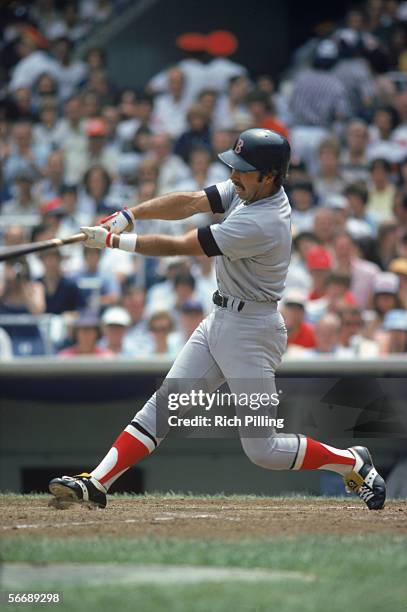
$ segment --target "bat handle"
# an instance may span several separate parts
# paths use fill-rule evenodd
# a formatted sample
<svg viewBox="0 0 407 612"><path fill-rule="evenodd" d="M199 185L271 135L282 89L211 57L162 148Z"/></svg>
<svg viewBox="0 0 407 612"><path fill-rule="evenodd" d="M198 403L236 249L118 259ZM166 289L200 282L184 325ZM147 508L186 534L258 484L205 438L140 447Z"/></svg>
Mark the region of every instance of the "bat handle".
<svg viewBox="0 0 407 612"><path fill-rule="evenodd" d="M71 236L65 239L62 239L62 242L64 245L71 244L79 242L86 240L86 234L82 232L79 233Z"/></svg>

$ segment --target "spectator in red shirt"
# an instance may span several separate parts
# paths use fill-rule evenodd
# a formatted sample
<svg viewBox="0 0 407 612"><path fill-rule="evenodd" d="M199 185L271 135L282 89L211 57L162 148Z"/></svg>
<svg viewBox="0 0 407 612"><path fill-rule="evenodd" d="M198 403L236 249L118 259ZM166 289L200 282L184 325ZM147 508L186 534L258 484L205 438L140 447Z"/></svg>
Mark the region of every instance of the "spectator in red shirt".
<svg viewBox="0 0 407 612"><path fill-rule="evenodd" d="M306 348L311 348L315 347L315 337L313 325L305 321L305 310L306 294L299 290L290 290L287 294L284 300L283 311L283 315L287 329L288 335L288 344L299 346Z"/></svg>
<svg viewBox="0 0 407 612"><path fill-rule="evenodd" d="M324 296L326 288L326 281L332 269L333 265L332 257L328 250L321 246L313 246L308 252L306 258L307 267L312 278L312 288L308 298L310 300L317 300Z"/></svg>
<svg viewBox="0 0 407 612"><path fill-rule="evenodd" d="M289 134L288 130L284 123L279 120L269 96L266 92L257 90L249 94L247 101L248 108L253 118L253 127L268 129L278 132L286 138L288 138Z"/></svg>

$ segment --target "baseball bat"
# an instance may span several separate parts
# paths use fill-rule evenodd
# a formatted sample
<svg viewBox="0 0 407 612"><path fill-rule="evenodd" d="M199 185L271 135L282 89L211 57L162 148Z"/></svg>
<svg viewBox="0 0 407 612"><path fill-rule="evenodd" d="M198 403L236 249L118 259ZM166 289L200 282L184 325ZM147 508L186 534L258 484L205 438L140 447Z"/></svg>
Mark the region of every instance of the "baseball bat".
<svg viewBox="0 0 407 612"><path fill-rule="evenodd" d="M0 262L5 261L24 256L28 254L38 252L71 244L83 241L86 239L86 235L82 232L63 239L55 238L37 242L25 244L7 248L0 250Z"/></svg>

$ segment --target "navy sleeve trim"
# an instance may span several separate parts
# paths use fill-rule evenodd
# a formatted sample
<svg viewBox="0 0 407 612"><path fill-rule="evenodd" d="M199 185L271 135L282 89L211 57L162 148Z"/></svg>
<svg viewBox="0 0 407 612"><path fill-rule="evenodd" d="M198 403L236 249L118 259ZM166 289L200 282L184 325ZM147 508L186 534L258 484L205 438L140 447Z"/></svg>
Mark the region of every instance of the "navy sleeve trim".
<svg viewBox="0 0 407 612"><path fill-rule="evenodd" d="M205 192L210 204L213 213L215 214L220 213L224 213L225 211L223 207L221 197L217 188L215 184L204 189Z"/></svg>
<svg viewBox="0 0 407 612"><path fill-rule="evenodd" d="M202 248L204 252L208 257L222 255L222 253L217 244L213 236L210 226L205 227L198 228L198 239Z"/></svg>

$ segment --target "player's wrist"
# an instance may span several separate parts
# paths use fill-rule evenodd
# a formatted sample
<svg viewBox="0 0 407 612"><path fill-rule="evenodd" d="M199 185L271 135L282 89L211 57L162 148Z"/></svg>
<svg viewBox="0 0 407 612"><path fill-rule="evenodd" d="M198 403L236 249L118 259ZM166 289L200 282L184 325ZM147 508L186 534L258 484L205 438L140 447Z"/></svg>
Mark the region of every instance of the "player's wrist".
<svg viewBox="0 0 407 612"><path fill-rule="evenodd" d="M125 251L135 253L138 236L137 234L122 234L114 237L114 245L118 245L112 248L118 248Z"/></svg>

